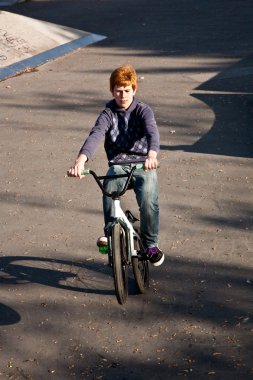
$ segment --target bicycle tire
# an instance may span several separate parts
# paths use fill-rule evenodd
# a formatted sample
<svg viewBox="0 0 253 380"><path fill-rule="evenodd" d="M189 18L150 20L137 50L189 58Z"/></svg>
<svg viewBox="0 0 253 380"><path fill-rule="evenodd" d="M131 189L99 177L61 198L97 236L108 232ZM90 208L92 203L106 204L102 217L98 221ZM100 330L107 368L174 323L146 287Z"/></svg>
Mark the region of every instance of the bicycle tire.
<svg viewBox="0 0 253 380"><path fill-rule="evenodd" d="M143 259L140 260L138 257L132 257L132 264L135 281L137 285L138 289L140 293L144 294L148 291L149 285L149 263L147 260Z"/></svg>
<svg viewBox="0 0 253 380"><path fill-rule="evenodd" d="M114 280L115 291L117 299L120 305L126 302L128 294L128 267L126 253L126 246L125 237L123 229L119 223L118 223L113 226L112 231L112 261Z"/></svg>
<svg viewBox="0 0 253 380"><path fill-rule="evenodd" d="M138 243L138 255L132 257L132 264L133 272L136 284L138 289L140 293L145 294L147 291L149 287L149 262L145 257L142 246L141 242L137 240L136 243ZM139 233L138 229L135 230Z"/></svg>

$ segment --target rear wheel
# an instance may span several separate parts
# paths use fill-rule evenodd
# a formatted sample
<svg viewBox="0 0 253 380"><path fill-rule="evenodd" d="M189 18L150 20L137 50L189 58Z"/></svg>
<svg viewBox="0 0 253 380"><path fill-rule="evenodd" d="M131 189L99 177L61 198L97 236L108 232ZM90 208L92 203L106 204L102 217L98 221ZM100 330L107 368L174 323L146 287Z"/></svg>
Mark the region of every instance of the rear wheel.
<svg viewBox="0 0 253 380"><path fill-rule="evenodd" d="M142 246L141 241L140 242L138 238L136 238L136 246L138 253L138 255L132 257L132 266L135 279L138 289L142 294L146 293L149 287L149 261L146 259L144 249ZM139 234L139 232L136 228L136 232L138 232Z"/></svg>
<svg viewBox="0 0 253 380"><path fill-rule="evenodd" d="M114 224L112 231L112 263L113 269L115 290L117 299L120 304L124 304L126 301L128 293L128 270L126 248L126 244L124 230L120 224Z"/></svg>
<svg viewBox="0 0 253 380"><path fill-rule="evenodd" d="M137 257L133 257L132 259L132 263L133 271L135 279L138 289L140 293L145 294L147 291L149 287L149 265L148 261L144 259L140 259Z"/></svg>

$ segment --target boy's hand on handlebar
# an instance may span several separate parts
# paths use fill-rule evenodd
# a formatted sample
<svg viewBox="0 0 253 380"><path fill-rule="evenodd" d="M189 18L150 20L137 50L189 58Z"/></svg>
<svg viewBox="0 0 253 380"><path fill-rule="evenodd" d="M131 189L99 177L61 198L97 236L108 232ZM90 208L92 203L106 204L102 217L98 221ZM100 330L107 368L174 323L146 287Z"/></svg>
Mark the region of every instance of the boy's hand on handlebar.
<svg viewBox="0 0 253 380"><path fill-rule="evenodd" d="M157 152L150 150L148 153L147 157L144 164L144 170L146 170L157 169L158 167Z"/></svg>
<svg viewBox="0 0 253 380"><path fill-rule="evenodd" d="M69 169L68 174L70 176L75 177L79 177L80 179L84 177L85 176L81 174L82 170L84 169L85 163L87 160L87 156L83 154L81 154L76 160L74 165Z"/></svg>

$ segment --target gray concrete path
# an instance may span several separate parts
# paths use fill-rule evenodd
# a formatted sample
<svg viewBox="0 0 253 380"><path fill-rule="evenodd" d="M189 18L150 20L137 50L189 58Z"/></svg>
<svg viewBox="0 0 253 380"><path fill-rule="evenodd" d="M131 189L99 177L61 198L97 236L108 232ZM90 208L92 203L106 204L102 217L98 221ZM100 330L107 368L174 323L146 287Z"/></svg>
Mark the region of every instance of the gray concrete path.
<svg viewBox="0 0 253 380"><path fill-rule="evenodd" d="M253 97L252 78L253 57L251 36L253 11L251 1L174 1L158 0L98 1L32 1L12 7L12 12L64 26L107 36L106 40L40 66L34 71L0 82L1 106L0 152L2 165L1 193L0 282L0 379L111 379L176 379L181 377L198 380L214 379L221 380L253 379L252 348L253 329L252 190L253 149L252 118ZM138 295L131 278L127 305L118 306L114 293L112 277L104 256L99 255L95 244L97 236L102 233L102 220L100 192L90 177L80 181L64 177L97 115L110 96L107 77L114 68L125 63L131 63L136 67L139 78L139 98L154 108L161 135L160 169L161 229L161 247L167 253L164 265L151 271L151 287L147 296ZM107 166L102 147L89 166L102 174Z"/></svg>

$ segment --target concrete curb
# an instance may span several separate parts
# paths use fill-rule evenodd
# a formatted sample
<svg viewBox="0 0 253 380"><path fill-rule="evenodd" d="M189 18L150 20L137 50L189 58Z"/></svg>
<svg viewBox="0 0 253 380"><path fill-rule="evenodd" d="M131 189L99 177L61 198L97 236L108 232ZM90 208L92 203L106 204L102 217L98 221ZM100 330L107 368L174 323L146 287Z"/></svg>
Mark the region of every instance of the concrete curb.
<svg viewBox="0 0 253 380"><path fill-rule="evenodd" d="M57 58L78 49L105 39L106 37L102 35L93 34L85 31L71 28L56 24L46 22L0 10L1 23L0 36L0 81L7 78L21 73L29 69L29 70L49 61Z"/></svg>
<svg viewBox="0 0 253 380"><path fill-rule="evenodd" d="M31 69L41 65L49 61L57 58L78 49L100 41L106 38L105 36L92 34L91 35L83 37L47 51L36 55L30 58L28 58L20 62L11 65L4 68L0 69L0 81L4 80L12 76L20 74L28 69Z"/></svg>

